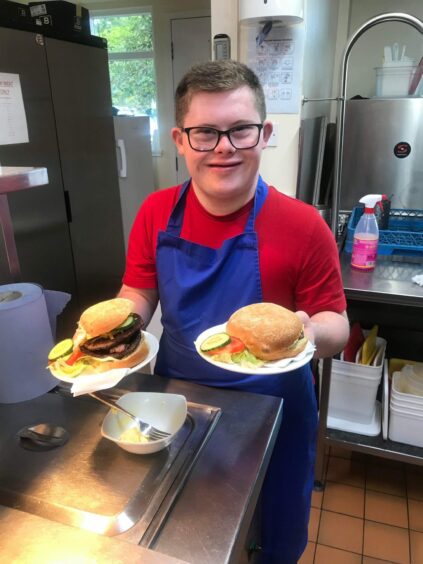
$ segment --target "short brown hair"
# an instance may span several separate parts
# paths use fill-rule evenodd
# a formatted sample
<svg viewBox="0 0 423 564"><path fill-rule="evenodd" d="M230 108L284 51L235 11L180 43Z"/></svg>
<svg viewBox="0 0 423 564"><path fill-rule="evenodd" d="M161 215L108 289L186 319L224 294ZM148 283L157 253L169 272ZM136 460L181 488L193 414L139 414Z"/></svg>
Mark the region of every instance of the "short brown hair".
<svg viewBox="0 0 423 564"><path fill-rule="evenodd" d="M188 110L191 99L194 94L200 92L220 92L232 90L239 88L243 86L247 86L251 89L254 96L256 106L262 121L266 120L266 110L264 92L259 80L255 73L246 65L237 61L231 60L222 60L220 61L210 61L193 66L184 76L178 84L175 94L175 122L178 127L182 127L184 118Z"/></svg>

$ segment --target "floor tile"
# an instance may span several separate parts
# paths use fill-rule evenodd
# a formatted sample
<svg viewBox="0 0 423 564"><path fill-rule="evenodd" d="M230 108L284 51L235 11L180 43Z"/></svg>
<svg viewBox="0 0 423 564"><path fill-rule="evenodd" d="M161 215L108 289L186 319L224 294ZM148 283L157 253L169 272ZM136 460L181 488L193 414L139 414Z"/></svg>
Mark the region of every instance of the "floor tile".
<svg viewBox="0 0 423 564"><path fill-rule="evenodd" d="M312 497L311 506L320 509L322 505L323 495L323 491L317 491L313 490L312 495Z"/></svg>
<svg viewBox="0 0 423 564"><path fill-rule="evenodd" d="M409 519L409 525L410 529L417 531L423 532L423 501L413 500L415 499L408 499Z"/></svg>
<svg viewBox="0 0 423 564"><path fill-rule="evenodd" d="M351 450L335 446L331 446L330 453L331 456L347 459L351 459L352 455L352 451Z"/></svg>
<svg viewBox="0 0 423 564"><path fill-rule="evenodd" d="M366 489L406 497L406 486L405 471L401 468L393 468L378 464L367 465L366 478Z"/></svg>
<svg viewBox="0 0 423 564"><path fill-rule="evenodd" d="M330 457L328 467L326 478L330 481L342 483L359 487L364 487L365 483L365 467L364 463L358 461L338 458L336 457Z"/></svg>
<svg viewBox="0 0 423 564"><path fill-rule="evenodd" d="M401 564L409 564L410 560L409 551L409 531L405 529L375 522L369 521L365 521L364 530L364 546L363 553L364 555Z"/></svg>
<svg viewBox="0 0 423 564"><path fill-rule="evenodd" d="M407 464L405 465L407 470L412 473L423 474L423 465L419 465Z"/></svg>
<svg viewBox="0 0 423 564"><path fill-rule="evenodd" d="M298 562L298 564L313 564L314 560L315 549L316 545L312 542L308 542L308 543L305 550L303 554Z"/></svg>
<svg viewBox="0 0 423 564"><path fill-rule="evenodd" d="M329 546L352 552L362 554L363 538L363 520L357 518L323 510L322 509L318 537L318 543Z"/></svg>
<svg viewBox="0 0 423 564"><path fill-rule="evenodd" d="M367 461L368 465L377 465L382 466L385 468L392 468L401 469L404 471L408 464L400 461L387 459L372 455L367 455Z"/></svg>
<svg viewBox="0 0 423 564"><path fill-rule="evenodd" d="M408 498L416 499L423 501L423 474L418 471L413 470L413 471L408 470L406 473L407 489Z"/></svg>
<svg viewBox="0 0 423 564"><path fill-rule="evenodd" d="M382 560L366 556L363 556L362 564L388 564L392 563L392 561Z"/></svg>
<svg viewBox="0 0 423 564"><path fill-rule="evenodd" d="M411 564L421 564L423 561L423 533L416 532L414 531L410 531L411 558Z"/></svg>
<svg viewBox="0 0 423 564"><path fill-rule="evenodd" d="M316 543L318 533L320 518L321 510L313 507L312 507L310 511L310 516L308 530L308 540Z"/></svg>
<svg viewBox="0 0 423 564"><path fill-rule="evenodd" d="M318 544L316 548L314 564L326 564L330 563L335 564L361 564L361 555L331 547Z"/></svg>
<svg viewBox="0 0 423 564"><path fill-rule="evenodd" d="M366 491L365 506L365 519L396 526L406 528L408 528L408 514L407 499L405 498L378 492L372 491Z"/></svg>
<svg viewBox="0 0 423 564"><path fill-rule="evenodd" d="M322 507L327 510L357 517L363 518L364 514L364 499L365 489L344 484L327 481L325 489Z"/></svg>

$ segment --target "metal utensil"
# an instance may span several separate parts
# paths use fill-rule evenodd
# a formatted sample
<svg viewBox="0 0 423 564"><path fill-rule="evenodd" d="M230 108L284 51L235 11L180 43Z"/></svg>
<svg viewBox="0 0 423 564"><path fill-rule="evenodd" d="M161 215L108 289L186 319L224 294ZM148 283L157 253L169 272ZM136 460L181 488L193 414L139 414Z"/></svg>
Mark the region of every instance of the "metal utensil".
<svg viewBox="0 0 423 564"><path fill-rule="evenodd" d="M172 434L158 429L151 425L141 420L136 416L125 409L110 399L102 395L98 392L91 392L89 395L92 397L129 417L136 422L140 430L141 434L150 440L160 440L168 437Z"/></svg>
<svg viewBox="0 0 423 564"><path fill-rule="evenodd" d="M36 446L54 448L65 444L68 440L69 436L67 431L61 426L49 423L40 423L35 425L27 426L20 430L17 435L20 439L29 440Z"/></svg>

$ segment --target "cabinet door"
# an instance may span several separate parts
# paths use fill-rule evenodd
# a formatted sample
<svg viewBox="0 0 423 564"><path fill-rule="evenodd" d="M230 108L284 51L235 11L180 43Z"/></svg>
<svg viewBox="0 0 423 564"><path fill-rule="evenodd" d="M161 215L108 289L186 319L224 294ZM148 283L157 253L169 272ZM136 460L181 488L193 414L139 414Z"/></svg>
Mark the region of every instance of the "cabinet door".
<svg viewBox="0 0 423 564"><path fill-rule="evenodd" d="M70 227L78 293L82 306L114 296L121 284L125 254L119 190L108 66L107 51L101 48L46 38L46 49L61 160L64 188L68 192L72 217Z"/></svg>
<svg viewBox="0 0 423 564"><path fill-rule="evenodd" d="M48 289L67 291L74 295L75 284L72 255L60 166L46 57L42 37L33 33L0 27L0 72L19 74L28 129L29 143L24 143L0 146L0 164L6 166L24 166L47 167L49 181L47 185L9 194L8 199L12 217L23 281L38 283ZM10 282L10 272L3 252L0 257L0 283Z"/></svg>

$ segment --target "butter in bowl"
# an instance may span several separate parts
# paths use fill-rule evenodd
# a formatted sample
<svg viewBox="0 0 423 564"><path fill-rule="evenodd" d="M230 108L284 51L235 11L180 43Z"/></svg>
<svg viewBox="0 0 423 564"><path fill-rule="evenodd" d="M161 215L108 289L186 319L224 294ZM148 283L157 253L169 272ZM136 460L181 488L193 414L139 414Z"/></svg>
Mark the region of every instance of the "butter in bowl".
<svg viewBox="0 0 423 564"><path fill-rule="evenodd" d="M133 420L114 409L110 409L103 422L101 430L102 436L114 442L123 449L133 454L149 454L160 451L170 445L177 433L182 428L187 416L187 403L185 397L177 394L145 392L130 392L120 397L116 403L145 422L163 431L170 433L167 437L157 440L150 440L143 437Z"/></svg>

